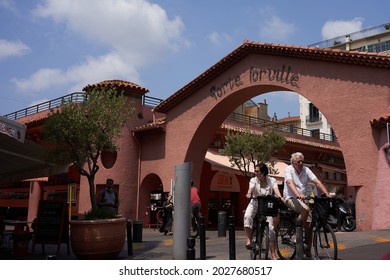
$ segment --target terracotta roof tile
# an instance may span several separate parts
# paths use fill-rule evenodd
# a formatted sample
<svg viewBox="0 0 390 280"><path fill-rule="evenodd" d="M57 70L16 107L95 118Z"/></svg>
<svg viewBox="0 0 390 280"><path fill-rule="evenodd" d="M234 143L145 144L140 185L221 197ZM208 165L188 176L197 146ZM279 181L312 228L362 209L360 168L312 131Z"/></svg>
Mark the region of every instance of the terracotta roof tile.
<svg viewBox="0 0 390 280"><path fill-rule="evenodd" d="M315 147L332 150L341 152L342 151L338 143L317 139L311 137L307 137L308 139L304 139L305 137L306 136L294 135L296 137L285 136L287 142L301 144L309 146ZM221 128L229 130L240 131L238 132L243 132L247 131L247 128L241 126L237 126L225 124L221 124ZM257 130L250 129L251 134L252 133L261 133L261 131Z"/></svg>
<svg viewBox="0 0 390 280"><path fill-rule="evenodd" d="M89 90L98 87L110 85L124 91L125 93L128 92L134 93L142 95L146 94L149 90L134 83L122 80L107 80L94 84L91 85L89 84L83 88L83 91Z"/></svg>
<svg viewBox="0 0 390 280"><path fill-rule="evenodd" d="M134 128L134 132L146 131L151 130L160 129L164 126L166 121L165 117L157 119L153 122L148 123Z"/></svg>
<svg viewBox="0 0 390 280"><path fill-rule="evenodd" d="M375 119L371 121L370 122L373 127L385 127L386 125L386 123L390 123L390 115L386 117L380 117L379 119Z"/></svg>

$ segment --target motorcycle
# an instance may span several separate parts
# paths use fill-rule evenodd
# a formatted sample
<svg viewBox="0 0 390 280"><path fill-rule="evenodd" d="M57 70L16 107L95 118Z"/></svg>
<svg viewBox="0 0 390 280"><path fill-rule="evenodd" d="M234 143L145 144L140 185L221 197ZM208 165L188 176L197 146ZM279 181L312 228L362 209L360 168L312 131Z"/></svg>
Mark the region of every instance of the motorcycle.
<svg viewBox="0 0 390 280"><path fill-rule="evenodd" d="M336 198L336 204L334 210L329 215L328 219L328 223L334 228L338 228L339 224L341 226L344 231L350 232L355 230L356 228L356 221L354 217L353 216L351 208L348 205L344 199L340 198Z"/></svg>

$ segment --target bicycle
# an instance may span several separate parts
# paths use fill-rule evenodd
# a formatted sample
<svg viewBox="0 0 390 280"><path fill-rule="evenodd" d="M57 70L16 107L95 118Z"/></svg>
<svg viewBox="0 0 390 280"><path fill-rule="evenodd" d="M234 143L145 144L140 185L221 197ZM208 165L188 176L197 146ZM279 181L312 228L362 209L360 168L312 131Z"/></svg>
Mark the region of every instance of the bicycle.
<svg viewBox="0 0 390 280"><path fill-rule="evenodd" d="M198 237L199 233L199 223L200 215L201 215L198 207L194 207L194 208L191 214L191 234L190 234L192 238L194 238Z"/></svg>
<svg viewBox="0 0 390 280"><path fill-rule="evenodd" d="M315 257L317 259L332 259L336 260L338 255L337 240L334 232L327 220L328 216L327 211L332 207L335 202L334 198L320 197L314 197L314 203L312 213L312 220L309 231L313 234L313 245ZM276 228L276 250L280 259L294 259L296 252L296 226L295 222L298 215L294 212L286 207L282 207L279 212L280 221Z"/></svg>
<svg viewBox="0 0 390 280"><path fill-rule="evenodd" d="M271 216L273 217L278 215L279 201L277 197L270 195L265 196L259 196L251 198L258 200L258 209L256 215L254 219L253 236L252 241L252 248L250 251L250 258L254 260L258 257L260 259L267 260L269 251L269 224L267 220L267 216Z"/></svg>
<svg viewBox="0 0 390 280"><path fill-rule="evenodd" d="M156 227L159 232L163 232L162 225L163 227L163 217L164 209L160 208L161 209L157 210L156 217Z"/></svg>

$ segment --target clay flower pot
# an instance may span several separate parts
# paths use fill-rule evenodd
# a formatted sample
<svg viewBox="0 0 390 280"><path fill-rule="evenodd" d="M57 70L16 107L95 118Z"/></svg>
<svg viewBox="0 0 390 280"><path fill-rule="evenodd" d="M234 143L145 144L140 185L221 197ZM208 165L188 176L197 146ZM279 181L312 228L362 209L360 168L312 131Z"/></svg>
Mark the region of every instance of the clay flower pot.
<svg viewBox="0 0 390 280"><path fill-rule="evenodd" d="M82 220L75 220L70 222L71 227L70 230L70 240L73 253L80 259L116 259L123 248L126 235L126 218L116 218L114 219Z"/></svg>

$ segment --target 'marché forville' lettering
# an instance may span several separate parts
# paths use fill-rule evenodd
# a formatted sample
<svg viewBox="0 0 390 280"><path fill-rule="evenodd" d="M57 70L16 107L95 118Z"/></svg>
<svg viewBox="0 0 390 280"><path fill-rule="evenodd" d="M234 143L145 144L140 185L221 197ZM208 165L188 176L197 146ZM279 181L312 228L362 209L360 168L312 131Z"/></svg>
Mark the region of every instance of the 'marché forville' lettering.
<svg viewBox="0 0 390 280"><path fill-rule="evenodd" d="M297 83L299 79L299 75L291 72L291 67L289 66L288 65L287 70L285 65L283 65L281 69L267 69L251 67L250 70L250 83L261 81L264 79L268 79L270 81L276 81L281 83L290 84L295 87L298 87Z"/></svg>
<svg viewBox="0 0 390 280"><path fill-rule="evenodd" d="M266 68L260 68L250 67L249 72L249 83L255 83L260 82L266 80L271 81L275 81L280 83L289 84L294 87L298 87L298 82L299 78L298 74L291 72L291 67L289 66L282 65L282 67L274 69ZM234 79L229 78L219 86L212 86L210 90L210 96L217 100L227 94L229 90L231 91L235 88L237 88L244 84L244 82L238 74Z"/></svg>

